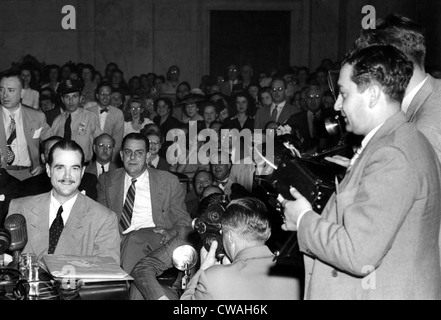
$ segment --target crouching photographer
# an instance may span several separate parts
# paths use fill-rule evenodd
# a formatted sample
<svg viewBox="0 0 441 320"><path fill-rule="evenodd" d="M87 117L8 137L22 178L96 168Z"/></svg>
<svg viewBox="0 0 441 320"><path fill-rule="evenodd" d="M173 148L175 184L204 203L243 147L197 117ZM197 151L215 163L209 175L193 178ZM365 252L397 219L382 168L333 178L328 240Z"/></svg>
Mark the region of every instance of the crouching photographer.
<svg viewBox="0 0 441 320"><path fill-rule="evenodd" d="M300 287L299 280L294 277L289 277L272 274L271 269L275 266L274 255L265 244L271 234L271 226L265 204L256 198L249 197L232 200L227 206L221 218L222 242L225 253L222 265L216 256L216 252L219 244L216 240L212 241L208 253L204 246L201 250L200 268L188 284L186 291L181 295L181 300L269 300L273 299L282 300L295 300L300 299Z"/></svg>

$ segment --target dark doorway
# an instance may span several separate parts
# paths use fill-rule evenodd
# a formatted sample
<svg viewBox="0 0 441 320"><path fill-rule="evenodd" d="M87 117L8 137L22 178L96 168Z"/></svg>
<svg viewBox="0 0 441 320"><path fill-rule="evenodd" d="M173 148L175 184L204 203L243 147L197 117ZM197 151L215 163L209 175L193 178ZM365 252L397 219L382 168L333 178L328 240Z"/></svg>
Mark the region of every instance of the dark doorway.
<svg viewBox="0 0 441 320"><path fill-rule="evenodd" d="M210 33L210 73L212 76L225 75L226 67L231 64L241 65L245 63L249 63L253 66L255 76L261 71L269 72L274 68L278 69L289 65L290 59L290 11L221 11L211 10Z"/></svg>

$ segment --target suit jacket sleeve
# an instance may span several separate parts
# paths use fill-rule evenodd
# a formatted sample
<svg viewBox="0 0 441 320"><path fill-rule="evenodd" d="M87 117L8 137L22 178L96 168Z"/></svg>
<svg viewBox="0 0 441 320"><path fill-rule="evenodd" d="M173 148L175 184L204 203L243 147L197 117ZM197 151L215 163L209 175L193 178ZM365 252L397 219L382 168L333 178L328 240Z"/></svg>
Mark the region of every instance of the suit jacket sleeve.
<svg viewBox="0 0 441 320"><path fill-rule="evenodd" d="M205 271L199 270L192 278L188 284L187 288L180 298L182 300L213 300L213 298L209 292L207 279L205 275Z"/></svg>
<svg viewBox="0 0 441 320"><path fill-rule="evenodd" d="M111 212L103 222L98 232L94 241L94 254L98 256L111 256L119 265L120 261L120 236L118 226L116 213Z"/></svg>
<svg viewBox="0 0 441 320"><path fill-rule="evenodd" d="M107 200L107 194L106 189L107 191L107 182L106 175L102 173L98 179L97 190L97 202L103 205L108 208L110 208L110 202L108 198Z"/></svg>
<svg viewBox="0 0 441 320"><path fill-rule="evenodd" d="M329 202L322 215L327 213L327 216L337 215L338 209L343 221L336 223L328 220L311 211L303 216L298 229L298 238L300 250L308 253L323 261L349 273L360 276L366 276L362 270L366 266L378 267L390 248L406 216L413 205L418 193L418 189L421 183L415 171L403 152L397 148L389 146L384 146L373 152L360 174L358 188L346 188L336 196L335 205ZM331 212L326 212L329 207L333 208ZM332 196L330 201L335 200Z"/></svg>
<svg viewBox="0 0 441 320"><path fill-rule="evenodd" d="M173 224L174 228L179 232L186 232L191 225L191 219L188 212L186 211L185 200L185 193L177 177L172 176L170 181L171 187L171 206L170 211Z"/></svg>

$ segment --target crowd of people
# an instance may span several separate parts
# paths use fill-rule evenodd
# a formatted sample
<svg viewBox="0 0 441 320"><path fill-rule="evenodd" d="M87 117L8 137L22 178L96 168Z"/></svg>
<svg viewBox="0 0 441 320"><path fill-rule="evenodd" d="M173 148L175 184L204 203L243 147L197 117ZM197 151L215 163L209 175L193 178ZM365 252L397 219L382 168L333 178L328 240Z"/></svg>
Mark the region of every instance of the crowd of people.
<svg viewBox="0 0 441 320"><path fill-rule="evenodd" d="M440 82L424 72L425 45L422 31L413 21L398 15L389 15L372 30L363 30L342 64L325 59L313 73L307 67L289 67L271 72L255 72L251 64L227 65L225 75L203 77L197 86L182 80L179 67L172 65L165 76L148 73L131 77L127 83L117 64L110 62L102 75L90 64L69 62L62 66L48 65L43 68L32 58L1 74L0 95L2 120L0 124L1 187L0 227L8 215L19 213L27 219L29 240L23 251L34 253L40 258L47 254L64 254L110 256L135 279L130 288L130 299L303 299L344 299L441 299L440 247L439 243L441 199L441 141ZM343 115L346 132L362 143L352 146L351 158L340 155L325 157L328 162L348 169L321 214L316 213L308 200L294 188L290 188L292 200L278 197L285 216L281 225L274 225L273 213L264 199L259 199L259 177L270 175L276 169L253 152L268 136L277 138L282 127L289 126L290 146L299 155L314 156L337 145L342 139L327 129L327 121ZM278 275L268 272L275 266L274 249L268 244L273 232L283 230L297 231L299 247L304 257L305 283L296 275ZM179 285L171 287L161 283L160 275L173 267L172 253L181 244L190 244L201 250L201 258L185 291ZM192 219L200 217L213 202L222 205L222 241L213 241L208 249L202 246L192 227ZM364 281L373 274L377 275L373 287ZM338 84L330 75L339 70ZM225 252L220 256L216 250L221 244Z"/></svg>

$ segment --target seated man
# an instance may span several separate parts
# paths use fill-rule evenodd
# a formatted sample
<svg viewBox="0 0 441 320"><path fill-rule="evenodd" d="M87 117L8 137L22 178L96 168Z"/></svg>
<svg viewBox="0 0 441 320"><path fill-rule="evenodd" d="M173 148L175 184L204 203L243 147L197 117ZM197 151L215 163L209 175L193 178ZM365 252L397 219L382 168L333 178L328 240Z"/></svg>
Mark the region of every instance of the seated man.
<svg viewBox="0 0 441 320"><path fill-rule="evenodd" d="M273 254L265 244L271 234L271 226L268 218L268 214L265 204L256 198L243 198L231 201L227 206L226 210L221 219L222 227L222 240L226 255L233 263L226 265L215 265L217 261L215 254L218 243L214 240L207 255L205 248L201 248L201 265L199 271L193 276L180 300L273 300L296 300L300 299L300 285L297 278L289 276L278 276L270 272L275 265Z"/></svg>
<svg viewBox="0 0 441 320"><path fill-rule="evenodd" d="M190 245L195 248L199 249L201 245L200 237L196 232L191 232L186 239L176 237L143 258L135 265L131 274L134 279L134 284L131 288L130 295L130 300L142 300L141 295L146 300L178 300L181 294L181 279L182 273L180 273L172 286L163 285L158 281L158 277L168 270L173 268L173 251L178 247L182 245ZM205 212L210 204L222 203L224 197L214 194L201 200L200 206L197 215L198 216Z"/></svg>
<svg viewBox="0 0 441 320"><path fill-rule="evenodd" d="M203 170L198 170L195 174L193 178L193 187L191 191L187 193L186 200L187 209L191 217L195 219L199 204L199 203L202 198L202 193L205 187L213 185L213 177L211 171Z"/></svg>
<svg viewBox="0 0 441 320"><path fill-rule="evenodd" d="M252 192L254 181L254 164L232 164L231 159L228 153L222 151L211 155L210 160L211 166L211 170L213 174L214 178L214 185L219 186L229 198L231 198L232 188L233 183L239 184L249 192Z"/></svg>
<svg viewBox="0 0 441 320"><path fill-rule="evenodd" d="M120 260L120 236L118 231L117 220L115 213L80 193L78 187L84 172L84 154L80 146L74 141L60 140L50 149L46 171L51 180L52 190L43 194L15 199L11 201L8 215L17 213L23 215L27 222L28 241L23 250L24 253L34 253L39 258L47 254L91 255L100 256L111 256L118 264Z"/></svg>
<svg viewBox="0 0 441 320"><path fill-rule="evenodd" d="M130 133L124 137L120 155L123 161L124 167L112 171L106 172L99 177L98 190L98 202L106 206L116 213L119 224L119 230L122 235L121 244L121 265L126 272L130 273L137 262L149 253L163 245L175 236L184 236L191 227L191 220L184 203L185 193L176 176L165 171L148 168L146 160L149 156L149 143L146 137L139 133Z"/></svg>
<svg viewBox="0 0 441 320"><path fill-rule="evenodd" d="M95 138L92 146L95 156L95 161L92 162L86 167L85 172L95 175L97 178L104 172L118 168L118 164L112 161L115 144L115 139L107 133L103 133Z"/></svg>
<svg viewBox="0 0 441 320"><path fill-rule="evenodd" d="M20 197L35 195L43 193L48 192L52 189L51 179L46 173L42 173L42 174L35 176L29 178L20 182L19 187L19 191ZM87 196L96 201L97 197L97 178L92 174L85 172L82 177L80 184L78 188L80 192ZM53 136L43 141L43 152L40 156L43 164L44 165L48 164L50 149L59 141L63 139L58 136Z"/></svg>

